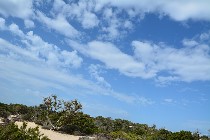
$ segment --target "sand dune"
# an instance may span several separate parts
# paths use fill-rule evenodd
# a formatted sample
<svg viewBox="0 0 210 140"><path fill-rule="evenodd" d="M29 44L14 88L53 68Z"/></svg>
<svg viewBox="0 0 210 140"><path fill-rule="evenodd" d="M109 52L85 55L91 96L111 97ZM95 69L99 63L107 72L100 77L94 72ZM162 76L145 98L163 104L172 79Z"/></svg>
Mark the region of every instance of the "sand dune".
<svg viewBox="0 0 210 140"><path fill-rule="evenodd" d="M65 134L59 133L55 131L51 130L42 129L40 125L39 128L40 131L42 135L43 134L52 140L78 140L80 136L77 136ZM33 122L27 122L27 127L30 128L36 128L34 127L39 126ZM19 127L22 126L23 122L16 122L15 125L16 123Z"/></svg>

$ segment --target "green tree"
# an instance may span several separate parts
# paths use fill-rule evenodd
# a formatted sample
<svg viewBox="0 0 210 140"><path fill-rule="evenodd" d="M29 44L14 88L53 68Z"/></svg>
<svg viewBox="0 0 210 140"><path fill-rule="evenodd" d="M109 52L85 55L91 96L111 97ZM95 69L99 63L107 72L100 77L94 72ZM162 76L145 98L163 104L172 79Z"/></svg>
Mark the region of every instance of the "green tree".
<svg viewBox="0 0 210 140"><path fill-rule="evenodd" d="M179 132L172 133L169 137L170 140L193 140L194 139L191 132L189 131L183 131L183 130Z"/></svg>
<svg viewBox="0 0 210 140"><path fill-rule="evenodd" d="M79 113L74 113L74 115L70 115L64 119L62 123L63 123L62 128L61 126L61 130L67 133L79 135L87 135L94 134L97 130L97 128L94 123L94 119L88 115L86 114L81 113L83 112L77 112Z"/></svg>
<svg viewBox="0 0 210 140"><path fill-rule="evenodd" d="M81 111L82 107L82 105L76 100L69 101L59 100L56 95L51 95L51 96L44 98L43 103L44 104L40 105L40 112L41 116L37 117L40 118L46 122L47 122L51 129L59 130L64 124L65 121L63 121L76 113Z"/></svg>

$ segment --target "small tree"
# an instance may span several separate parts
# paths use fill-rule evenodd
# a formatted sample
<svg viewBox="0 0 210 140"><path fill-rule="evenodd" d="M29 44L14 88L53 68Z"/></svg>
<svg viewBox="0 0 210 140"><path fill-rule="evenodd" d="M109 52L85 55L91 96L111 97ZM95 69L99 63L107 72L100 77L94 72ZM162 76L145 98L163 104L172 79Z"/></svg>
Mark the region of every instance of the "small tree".
<svg viewBox="0 0 210 140"><path fill-rule="evenodd" d="M74 114L81 111L82 107L82 106L77 100L67 101L57 99L57 96L55 95L51 95L51 96L44 98L43 103L41 110L42 114L45 115L45 119L50 126L51 129L55 129L56 130L60 129L64 124L65 126L65 122L64 120L73 116L74 116Z"/></svg>

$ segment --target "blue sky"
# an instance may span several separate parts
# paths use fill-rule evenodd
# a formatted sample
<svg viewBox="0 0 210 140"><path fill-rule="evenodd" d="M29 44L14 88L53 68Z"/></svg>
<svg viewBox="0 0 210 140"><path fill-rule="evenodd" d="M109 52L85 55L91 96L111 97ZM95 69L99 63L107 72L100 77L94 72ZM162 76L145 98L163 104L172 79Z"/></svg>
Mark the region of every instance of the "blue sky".
<svg viewBox="0 0 210 140"><path fill-rule="evenodd" d="M197 129L203 134L208 134L208 129L210 129L210 111L209 113L210 102L210 12L208 0L195 0L187 1L179 0L175 1L165 0L153 1L155 0L120 0L89 0L85 1L79 0L9 0L0 2L0 101L6 103L20 103L30 105L36 105L42 102L42 98L52 94L56 94L61 98L68 100L76 98L82 103L84 112L94 116L102 115L106 117L121 118L130 120L134 122L145 123L149 125L156 124L159 129L163 127L172 131L178 131L182 129L193 131Z"/></svg>

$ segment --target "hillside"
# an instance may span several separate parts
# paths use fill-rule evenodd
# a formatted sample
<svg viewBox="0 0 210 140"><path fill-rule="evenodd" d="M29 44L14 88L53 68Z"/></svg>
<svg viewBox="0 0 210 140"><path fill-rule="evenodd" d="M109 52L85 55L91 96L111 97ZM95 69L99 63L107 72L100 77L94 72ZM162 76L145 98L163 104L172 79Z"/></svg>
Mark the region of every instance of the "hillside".
<svg viewBox="0 0 210 140"><path fill-rule="evenodd" d="M68 138L75 139L79 139L79 136L93 136L97 139L110 140L114 139L131 140L179 140L209 140L210 138L206 136L200 136L198 132L192 132L183 130L179 132L172 132L163 128L157 129L155 125L151 126L144 124L134 123L130 121L121 119L117 119L107 118L100 116L94 118L89 115L82 112L82 106L77 100L73 100L68 102L58 99L56 95L52 95L52 96L44 98L43 103L38 106L27 106L20 104L6 104L0 103L0 116L4 121L6 126L16 121L15 125L21 126L23 122L16 122L19 121L29 121L27 127L34 127L33 128L39 124L38 128L41 135L42 133L47 137L52 140L56 139L60 139L64 140ZM1 125L0 130L0 135L6 131ZM15 117L11 117L11 115L15 115ZM71 136L75 134L77 136ZM61 132L64 133L66 134L61 134Z"/></svg>

